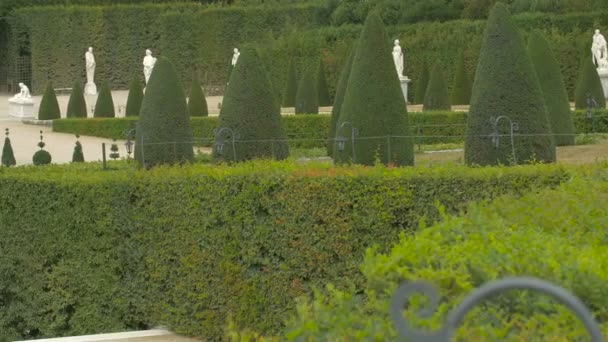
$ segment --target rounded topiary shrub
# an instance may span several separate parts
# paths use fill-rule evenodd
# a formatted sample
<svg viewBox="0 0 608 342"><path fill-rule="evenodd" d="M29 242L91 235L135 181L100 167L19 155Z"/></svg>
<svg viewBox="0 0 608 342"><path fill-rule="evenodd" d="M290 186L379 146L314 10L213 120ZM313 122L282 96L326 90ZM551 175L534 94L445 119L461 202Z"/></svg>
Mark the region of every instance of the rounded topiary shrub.
<svg viewBox="0 0 608 342"><path fill-rule="evenodd" d="M447 85L440 65L436 64L433 69L427 88L424 100L423 107L423 111L431 111L435 110L450 111L451 107Z"/></svg>
<svg viewBox="0 0 608 342"><path fill-rule="evenodd" d="M333 156L336 163L353 163L373 165L377 162L398 165L413 165L414 159L413 142L411 138L406 105L391 55L385 52L391 50L388 37L378 12L373 12L368 17L357 44L357 49L350 73L349 79L336 130L336 139ZM355 140L351 140L353 129L355 133Z"/></svg>
<svg viewBox="0 0 608 342"><path fill-rule="evenodd" d="M2 151L1 161L2 165L8 167L16 165L16 161L14 156L14 152L12 148L11 142L9 136L9 130L7 127L5 130L5 136L6 134L4 145Z"/></svg>
<svg viewBox="0 0 608 342"><path fill-rule="evenodd" d="M347 87L352 65L356 51L356 45L354 44L351 48L349 56L341 72L332 109L328 138L327 151L328 156L333 156L333 152L336 135L336 126L338 122L340 113Z"/></svg>
<svg viewBox="0 0 608 342"><path fill-rule="evenodd" d="M203 92L200 84L196 75L193 79L191 87L190 96L188 100L188 106L189 112L191 117L204 117L208 116L208 108L205 96Z"/></svg>
<svg viewBox="0 0 608 342"><path fill-rule="evenodd" d="M529 37L528 50L536 72L542 91L555 143L558 146L575 145L575 131L572 118L568 96L560 67L557 60L551 51L549 44L540 32L535 32Z"/></svg>
<svg viewBox="0 0 608 342"><path fill-rule="evenodd" d="M331 100L329 92L328 87L327 81L325 73L325 69L322 58L320 58L319 63L317 79L317 83L318 97L319 106L331 106Z"/></svg>
<svg viewBox="0 0 608 342"><path fill-rule="evenodd" d="M105 117L115 117L115 112L114 103L112 97L111 90L110 86L108 82L104 82L101 87L98 96L94 111L94 117L98 118Z"/></svg>
<svg viewBox="0 0 608 342"><path fill-rule="evenodd" d="M302 78L299 83L296 97L295 114L319 114L319 103L317 87L315 83L315 79L312 74L308 72L304 72Z"/></svg>
<svg viewBox="0 0 608 342"><path fill-rule="evenodd" d="M555 148L540 86L522 38L510 17L508 6L498 2L493 8L488 19L482 44L467 122L467 131L465 141L465 160L468 165L489 165L523 163L536 161L543 162L554 162L556 155ZM514 146L511 144L509 122L517 123L518 127L514 141Z"/></svg>
<svg viewBox="0 0 608 342"><path fill-rule="evenodd" d="M466 71L465 64L464 53L461 53L458 59L456 66L454 79L450 101L452 105L467 105L470 103L471 93L471 87L472 87L470 79Z"/></svg>
<svg viewBox="0 0 608 342"><path fill-rule="evenodd" d="M37 145L41 149L34 153L32 160L33 160L33 164L37 166L40 165L45 165L50 164L52 160L52 156L51 155L48 151L44 150L45 144L43 140L42 130L41 132L40 130L40 141Z"/></svg>
<svg viewBox="0 0 608 342"><path fill-rule="evenodd" d="M69 118L87 118L87 109L83 91L83 87L80 81L76 81L73 86L71 95L70 96L67 108L66 117Z"/></svg>
<svg viewBox="0 0 608 342"><path fill-rule="evenodd" d="M288 157L289 151L285 133L282 126L279 102L275 97L270 81L263 66L256 50L250 47L242 50L239 60L231 77L223 102L219 118L218 128L213 147L213 161L242 161L257 158L265 158L284 159Z"/></svg>
<svg viewBox="0 0 608 342"><path fill-rule="evenodd" d="M149 168L158 165L192 162L194 158L192 139L192 134L185 94L175 68L169 59L165 57L159 57L149 80L143 101L136 133L135 158L141 165Z"/></svg>
<svg viewBox="0 0 608 342"><path fill-rule="evenodd" d="M298 86L297 81L297 77L294 63L293 58L290 62L287 77L285 88L283 95L283 99L282 104L283 107L295 107L296 101L296 95Z"/></svg>
<svg viewBox="0 0 608 342"><path fill-rule="evenodd" d="M52 120L61 118L60 110L56 95L51 81L47 85L39 107L38 118L40 120Z"/></svg>
<svg viewBox="0 0 608 342"><path fill-rule="evenodd" d="M421 71L417 80L412 80L415 82L414 97L414 104L421 104L424 102L424 98L426 94L426 89L427 89L430 76L429 74L428 65L425 58L422 64Z"/></svg>
<svg viewBox="0 0 608 342"><path fill-rule="evenodd" d="M142 82L139 76L135 76L132 81L130 85L125 112L125 116L129 117L134 116L139 116L143 99L144 94L143 93Z"/></svg>
<svg viewBox="0 0 608 342"><path fill-rule="evenodd" d="M588 106L588 97L590 96L595 102L596 108L600 108L602 109L606 107L606 102L600 78L595 65L590 58L586 58L586 55L581 62L581 66L577 82L575 93L575 105L576 109L586 109Z"/></svg>

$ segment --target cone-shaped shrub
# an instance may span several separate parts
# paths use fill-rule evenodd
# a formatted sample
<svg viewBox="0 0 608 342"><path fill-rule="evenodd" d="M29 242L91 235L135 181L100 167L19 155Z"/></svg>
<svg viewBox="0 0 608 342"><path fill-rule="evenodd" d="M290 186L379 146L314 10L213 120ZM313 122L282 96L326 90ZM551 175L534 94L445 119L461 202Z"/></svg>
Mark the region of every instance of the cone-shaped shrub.
<svg viewBox="0 0 608 342"><path fill-rule="evenodd" d="M14 154L9 136L9 130L8 127L5 131L5 136L6 134L4 145L2 151L1 161L4 166L8 167L16 165L16 161L14 155Z"/></svg>
<svg viewBox="0 0 608 342"><path fill-rule="evenodd" d="M450 99L451 105L467 105L470 103L471 93L471 87L472 87L470 79L466 71L464 57L464 53L461 53L456 65L455 73L452 91Z"/></svg>
<svg viewBox="0 0 608 342"><path fill-rule="evenodd" d="M451 106L448 91L447 84L443 75L440 65L436 64L432 70L430 79L427 88L422 109L425 111L442 110L447 111L451 110Z"/></svg>
<svg viewBox="0 0 608 342"><path fill-rule="evenodd" d="M602 85L596 67L590 58L583 58L581 62L581 66L578 77L577 85L575 91L575 105L576 109L587 109L587 98L589 94L596 102L598 108L606 108L606 99L605 101Z"/></svg>
<svg viewBox="0 0 608 342"><path fill-rule="evenodd" d="M83 87L80 81L76 81L73 86L71 95L68 103L66 117L69 118L87 118L87 109L83 91Z"/></svg>
<svg viewBox="0 0 608 342"><path fill-rule="evenodd" d="M213 148L213 160L218 161L242 161L257 158L273 158L281 160L287 158L289 153L285 134L282 128L279 102L275 97L270 81L263 67L258 53L252 48L245 48L241 53L238 64L232 74L223 102L219 118L218 129ZM233 145L233 137L237 142Z"/></svg>
<svg viewBox="0 0 608 342"><path fill-rule="evenodd" d="M406 105L391 55L385 52L392 50L384 26L378 13L373 11L368 17L358 42L345 97L340 112L336 133L336 141L334 151L334 159L336 163L346 163L351 162L368 165L372 165L379 161L385 164L406 165L413 165L414 157L412 139L408 137L410 133ZM354 143L351 139L352 128L356 129Z"/></svg>
<svg viewBox="0 0 608 342"><path fill-rule="evenodd" d="M193 79L191 87L190 96L188 100L188 105L190 116L195 117L204 117L208 116L208 108L205 96L203 92L197 77L195 76Z"/></svg>
<svg viewBox="0 0 608 342"><path fill-rule="evenodd" d="M315 79L310 72L304 72L302 78L299 83L296 97L295 114L319 114L319 105L318 92L317 87L315 83Z"/></svg>
<svg viewBox="0 0 608 342"><path fill-rule="evenodd" d="M296 94L298 86L296 72L294 63L293 58L290 62L288 72L286 84L285 89L283 96L282 107L295 107L296 101Z"/></svg>
<svg viewBox="0 0 608 342"><path fill-rule="evenodd" d="M326 79L325 70L322 58L320 58L320 63L319 63L317 80L318 100L320 106L331 106L331 100L328 88L327 80Z"/></svg>
<svg viewBox="0 0 608 342"><path fill-rule="evenodd" d="M83 151L81 143L77 140L74 148L72 158L72 162L82 162L86 161L84 159ZM78 139L79 137L77 134L76 138Z"/></svg>
<svg viewBox="0 0 608 342"><path fill-rule="evenodd" d="M115 117L115 111L110 86L108 82L104 82L101 87L98 96L94 111L94 117L98 118L99 117Z"/></svg>
<svg viewBox="0 0 608 342"><path fill-rule="evenodd" d="M52 156L51 155L48 151L44 150L45 144L43 140L42 130L41 132L40 130L40 142L37 144L40 149L33 156L33 164L36 165L43 165L50 164L52 160Z"/></svg>
<svg viewBox="0 0 608 342"><path fill-rule="evenodd" d="M498 2L491 11L484 36L472 92L471 106L467 121L467 136L465 140L465 160L468 165L488 165L522 163L534 161L547 162L555 162L555 148L540 86L522 38L511 20L507 6ZM509 119L519 126L514 139L514 147L511 145ZM495 131L493 123L500 118ZM515 149L515 156L511 153Z"/></svg>
<svg viewBox="0 0 608 342"><path fill-rule="evenodd" d="M424 98L426 94L426 90L428 86L429 80L430 75L429 74L428 66L426 60L424 60L422 65L422 69L419 75L418 80L414 80L415 84L414 99L414 104L421 104L424 102Z"/></svg>
<svg viewBox="0 0 608 342"><path fill-rule="evenodd" d="M168 58L160 56L158 59L148 83L142 104L136 135L135 150L135 159L143 166L150 168L157 165L190 162L194 159L192 140L192 133L184 90L177 74L174 66Z"/></svg>
<svg viewBox="0 0 608 342"><path fill-rule="evenodd" d="M130 116L139 116L143 99L144 94L143 93L142 82L138 76L135 76L132 81L130 85L128 97L126 106L125 115L129 117Z"/></svg>
<svg viewBox="0 0 608 342"><path fill-rule="evenodd" d="M57 119L61 118L59 105L57 100L56 95L51 82L49 82L46 87L45 92L41 101L38 114L38 120L50 120Z"/></svg>
<svg viewBox="0 0 608 342"><path fill-rule="evenodd" d="M552 132L554 135L555 144L558 146L575 145L575 134L567 91L565 86L560 67L557 60L551 51L549 44L540 32L535 32L529 37L528 49L531 59L535 68L536 74L540 84L543 95Z"/></svg>
<svg viewBox="0 0 608 342"><path fill-rule="evenodd" d="M333 152L335 139L336 135L336 126L338 122L341 109L346 91L347 86L355 54L356 54L356 45L352 45L349 56L341 72L332 109L329 131L327 149L328 156L333 156Z"/></svg>

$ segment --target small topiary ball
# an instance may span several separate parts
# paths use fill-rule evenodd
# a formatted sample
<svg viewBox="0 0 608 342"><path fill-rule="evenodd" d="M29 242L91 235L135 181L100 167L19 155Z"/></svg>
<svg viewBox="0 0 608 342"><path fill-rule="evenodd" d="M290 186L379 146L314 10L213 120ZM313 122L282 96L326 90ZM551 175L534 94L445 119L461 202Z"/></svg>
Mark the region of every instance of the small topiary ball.
<svg viewBox="0 0 608 342"><path fill-rule="evenodd" d="M43 165L50 164L52 160L51 154L47 151L43 149L45 145L43 141L43 131L40 131L40 142L36 145L40 147L40 150L36 152L33 156L33 164L38 166L39 165Z"/></svg>

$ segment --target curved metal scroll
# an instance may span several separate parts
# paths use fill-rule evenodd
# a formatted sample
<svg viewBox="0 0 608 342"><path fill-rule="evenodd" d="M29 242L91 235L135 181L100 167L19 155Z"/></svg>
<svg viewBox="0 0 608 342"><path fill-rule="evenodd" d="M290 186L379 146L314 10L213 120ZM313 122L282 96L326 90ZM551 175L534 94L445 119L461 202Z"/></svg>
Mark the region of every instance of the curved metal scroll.
<svg viewBox="0 0 608 342"><path fill-rule="evenodd" d="M448 342L452 340L457 329L467 315L476 305L497 294L511 290L532 290L550 296L574 312L583 323L593 342L604 342L600 328L589 309L576 297L564 289L548 282L539 279L526 277L515 277L491 282L481 287L466 297L460 305L449 313L445 326L439 331L433 333L414 330L403 317L403 309L409 298L415 294L427 295L431 304L419 312L421 317L428 317L437 309L440 297L437 288L430 284L423 282L404 283L397 290L393 296L391 307L391 317L396 328L401 337L409 341L420 342Z"/></svg>

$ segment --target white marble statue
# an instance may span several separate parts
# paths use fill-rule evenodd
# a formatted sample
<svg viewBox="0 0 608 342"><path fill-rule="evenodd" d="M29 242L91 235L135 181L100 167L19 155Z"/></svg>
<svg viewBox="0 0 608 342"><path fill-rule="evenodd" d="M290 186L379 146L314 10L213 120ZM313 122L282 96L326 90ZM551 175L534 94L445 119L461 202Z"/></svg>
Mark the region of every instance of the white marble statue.
<svg viewBox="0 0 608 342"><path fill-rule="evenodd" d="M86 75L87 81L85 85L85 94L92 95L97 95L97 90L96 86L94 82L94 77L96 65L95 58L93 54L93 48L89 47L85 53L86 71Z"/></svg>
<svg viewBox="0 0 608 342"><path fill-rule="evenodd" d="M19 83L20 91L18 94L16 94L8 100L9 105L8 110L9 116L12 117L22 119L34 119L34 102L32 98L28 87L23 83Z"/></svg>
<svg viewBox="0 0 608 342"><path fill-rule="evenodd" d="M232 62L231 60L231 65L234 67L237 63L238 59L240 55L239 49L238 48L234 48L233 53Z"/></svg>
<svg viewBox="0 0 608 342"><path fill-rule="evenodd" d="M154 67L157 60L157 58L152 56L152 51L149 49L146 50L146 55L143 60L145 83L147 84Z"/></svg>
<svg viewBox="0 0 608 342"><path fill-rule="evenodd" d="M13 98L14 99L31 99L31 95L28 87L23 83L19 83L20 91L20 93L14 95Z"/></svg>
<svg viewBox="0 0 608 342"><path fill-rule="evenodd" d="M392 53L394 62L397 72L397 73L400 78L403 77L404 66L403 59L403 54L402 49L400 46L400 42L398 39L394 41L394 45Z"/></svg>
<svg viewBox="0 0 608 342"><path fill-rule="evenodd" d="M593 37L592 51L593 57L593 61L597 66L599 68L607 68L608 66L606 62L608 58L607 41L597 28Z"/></svg>

